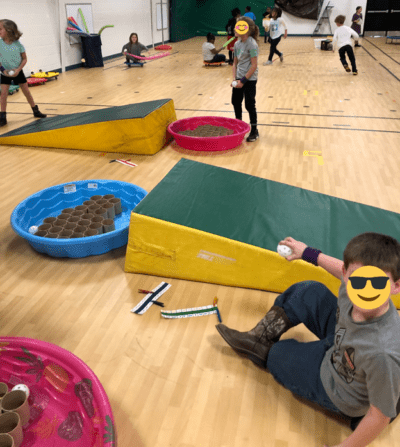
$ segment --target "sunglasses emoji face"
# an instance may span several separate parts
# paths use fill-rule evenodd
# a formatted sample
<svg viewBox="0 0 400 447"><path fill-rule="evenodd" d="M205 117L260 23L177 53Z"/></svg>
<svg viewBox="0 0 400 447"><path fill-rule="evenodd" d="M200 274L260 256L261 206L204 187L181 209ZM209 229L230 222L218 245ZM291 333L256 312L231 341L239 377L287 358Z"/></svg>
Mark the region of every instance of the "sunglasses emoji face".
<svg viewBox="0 0 400 447"><path fill-rule="evenodd" d="M362 309L371 310L379 307L385 303L389 297L391 289L390 278L380 269L373 266L363 266L354 271L350 276L346 287L348 295L353 304Z"/></svg>
<svg viewBox="0 0 400 447"><path fill-rule="evenodd" d="M240 35L242 35L246 34L249 30L249 26L247 22L242 20L240 21L238 21L235 26L235 32Z"/></svg>

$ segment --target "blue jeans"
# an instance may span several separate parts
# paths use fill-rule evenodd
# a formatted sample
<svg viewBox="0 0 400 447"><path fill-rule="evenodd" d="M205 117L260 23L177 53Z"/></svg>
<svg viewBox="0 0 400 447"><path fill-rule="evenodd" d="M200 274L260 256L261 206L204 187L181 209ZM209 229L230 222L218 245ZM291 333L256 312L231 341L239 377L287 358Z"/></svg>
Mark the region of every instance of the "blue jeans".
<svg viewBox="0 0 400 447"><path fill-rule="evenodd" d="M320 366L326 351L334 344L337 304L337 297L323 284L313 281L304 281L293 285L283 293L276 298L274 305L282 307L291 323L295 326L302 323L320 339L318 341L303 343L293 339L283 340L274 344L270 350L267 361L267 367L276 380L292 392L329 410L338 413L342 413L331 401L326 393L320 378Z"/></svg>

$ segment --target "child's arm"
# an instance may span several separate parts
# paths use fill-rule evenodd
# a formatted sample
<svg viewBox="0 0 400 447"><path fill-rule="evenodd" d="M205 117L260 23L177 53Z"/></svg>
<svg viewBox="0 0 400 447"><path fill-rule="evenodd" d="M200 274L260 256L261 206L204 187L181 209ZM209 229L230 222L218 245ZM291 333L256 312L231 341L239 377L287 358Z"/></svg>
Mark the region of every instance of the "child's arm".
<svg viewBox="0 0 400 447"><path fill-rule="evenodd" d="M317 259L318 266L322 267L329 273L339 279L342 279L343 269L344 262L336 258L320 253ZM292 255L286 257L287 260L290 261L298 259L302 259L303 252L307 246L305 243L296 240L291 237L288 237L278 243L281 244L286 245L291 248L293 252Z"/></svg>
<svg viewBox="0 0 400 447"><path fill-rule="evenodd" d="M236 56L234 56L234 59L232 67L233 73L233 80L236 80L236 76L238 60Z"/></svg>
<svg viewBox="0 0 400 447"><path fill-rule="evenodd" d="M21 62L19 66L15 70L13 75L9 75L7 76L13 77L17 76L22 70L25 65L26 65L27 61L27 57L26 52L22 52L24 53L21 53Z"/></svg>
<svg viewBox="0 0 400 447"><path fill-rule="evenodd" d="M337 45L338 35L336 31L335 32L333 36L332 43L332 51L334 52L336 48Z"/></svg>
<svg viewBox="0 0 400 447"><path fill-rule="evenodd" d="M356 41L357 39L358 41L359 37L358 33L354 31L354 30L350 28L350 29L351 34Z"/></svg>
<svg viewBox="0 0 400 447"><path fill-rule="evenodd" d="M287 36L287 27L283 19L280 18L280 23L284 26L285 30L284 37L286 40Z"/></svg>
<svg viewBox="0 0 400 447"><path fill-rule="evenodd" d="M223 46L219 49L217 50L215 47L215 45L213 49L211 49L209 50L213 53L211 54L217 54L224 49L224 46Z"/></svg>
<svg viewBox="0 0 400 447"><path fill-rule="evenodd" d="M378 408L371 405L367 413L357 427L355 431L338 446L333 447L366 447L375 439L390 422L390 418L384 415Z"/></svg>
<svg viewBox="0 0 400 447"><path fill-rule="evenodd" d="M247 78L248 81L250 78L256 70L257 68L258 58L256 55L255 57L251 57L251 65L248 71L244 77ZM239 81L237 85L237 88L242 88L244 84L240 81Z"/></svg>

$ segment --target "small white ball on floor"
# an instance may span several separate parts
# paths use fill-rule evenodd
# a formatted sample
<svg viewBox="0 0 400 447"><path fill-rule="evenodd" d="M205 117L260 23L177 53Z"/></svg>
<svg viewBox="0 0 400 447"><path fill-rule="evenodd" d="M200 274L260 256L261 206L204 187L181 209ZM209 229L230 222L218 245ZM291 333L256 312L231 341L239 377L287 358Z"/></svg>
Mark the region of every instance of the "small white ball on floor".
<svg viewBox="0 0 400 447"><path fill-rule="evenodd" d="M24 384L18 384L12 388L12 391L17 390L24 391L27 396L28 398L30 394L30 392L29 387Z"/></svg>
<svg viewBox="0 0 400 447"><path fill-rule="evenodd" d="M293 252L291 248L285 245L278 245L277 250L278 254L282 256L282 257L286 257L290 256Z"/></svg>
<svg viewBox="0 0 400 447"><path fill-rule="evenodd" d="M31 226L29 229L29 233L31 234L35 234L38 230L38 227L36 226Z"/></svg>

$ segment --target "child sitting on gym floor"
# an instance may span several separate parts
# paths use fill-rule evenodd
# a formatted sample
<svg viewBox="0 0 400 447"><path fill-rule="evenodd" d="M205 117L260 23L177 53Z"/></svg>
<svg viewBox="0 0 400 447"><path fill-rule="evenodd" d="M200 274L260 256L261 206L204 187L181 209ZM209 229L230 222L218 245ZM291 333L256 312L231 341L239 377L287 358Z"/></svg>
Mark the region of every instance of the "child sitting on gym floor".
<svg viewBox="0 0 400 447"><path fill-rule="evenodd" d="M285 259L289 261L301 259L321 267L341 281L338 298L323 284L315 281L304 281L293 285L275 299L274 305L260 322L250 332L239 332L219 323L216 327L220 334L231 347L257 364L268 369L277 381L294 393L331 411L353 418L351 427L355 431L339 446L366 446L376 438L381 432L400 412L400 318L390 296L400 292L400 243L392 237L376 233L363 233L350 240L344 251L343 262L290 237L279 243L291 248L292 254ZM318 337L318 341L304 343L291 339L279 341L282 334L301 323ZM367 307L366 303L382 295L382 299L375 308ZM363 266L379 271L377 275L361 273ZM370 298L367 291L378 295ZM366 287L362 297L361 290Z"/></svg>
<svg viewBox="0 0 400 447"><path fill-rule="evenodd" d="M226 56L222 54L217 54L225 48L223 47L219 48L221 49L216 50L214 43L215 43L215 35L211 33L208 33L206 37L208 41L203 43L202 48L203 58L204 62L210 63L225 62L226 60Z"/></svg>
<svg viewBox="0 0 400 447"><path fill-rule="evenodd" d="M347 63L346 56L346 52L348 56L352 67L353 75L358 75L354 53L351 41L351 36L358 42L359 36L354 30L349 27L344 25L345 20L345 16L340 15L336 17L335 22L338 27L335 31L332 42L332 51L335 51L335 47L338 46L339 51L340 60L347 73L351 71Z"/></svg>
<svg viewBox="0 0 400 447"><path fill-rule="evenodd" d="M126 56L126 62L130 63L139 61L140 60L127 55L130 54L140 56L143 51L148 51L147 47L142 44L138 41L138 37L137 33L131 33L130 37L129 38L129 43L125 44L122 49L122 53Z"/></svg>

